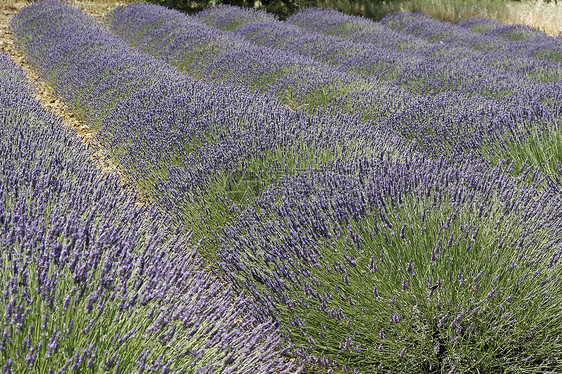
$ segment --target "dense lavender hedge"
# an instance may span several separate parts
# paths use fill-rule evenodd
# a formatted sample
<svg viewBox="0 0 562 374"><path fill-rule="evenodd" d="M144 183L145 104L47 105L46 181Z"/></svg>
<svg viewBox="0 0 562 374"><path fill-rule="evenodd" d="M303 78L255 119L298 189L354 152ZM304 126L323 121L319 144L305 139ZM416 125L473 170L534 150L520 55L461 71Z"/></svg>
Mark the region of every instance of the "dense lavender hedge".
<svg viewBox="0 0 562 374"><path fill-rule="evenodd" d="M0 316L0 365L3 373L96 372L146 373L197 372L294 372L296 367L279 356L279 335L274 324L257 322L250 299L235 295L232 289L204 270L205 265L187 245L188 235L169 231L166 218L153 209L136 203L134 194L123 189L115 174L102 175L90 158L91 154L69 130L65 129L59 119L45 110L33 96L31 87L22 71L4 54L0 54L0 165Z"/></svg>
<svg viewBox="0 0 562 374"><path fill-rule="evenodd" d="M404 44L400 47L403 51L410 51L421 55L436 66L426 66L421 69L425 71L438 70L443 67L440 63L453 59L464 61L466 77L457 75L456 79L477 77L484 72L495 75L494 79L499 83L511 76L517 76L527 84L537 81L556 81L562 77L559 63L545 57L545 52L559 53L562 46L559 41L536 30L536 35L542 34L525 43L514 43L491 32L478 33L465 27L435 20L423 14L405 12L401 12L388 15L379 23L361 17L349 16L338 12L318 9L308 9L297 13L288 19L288 23L301 27L309 31L321 32L338 35L354 42L367 43L378 47L382 44L377 41L390 32L381 30L389 29L403 37L415 37L416 43ZM510 29L529 29L522 26L501 26ZM516 80L514 80L513 93L519 92ZM415 79L420 79L419 74L414 73ZM349 30L360 29L361 31L356 33ZM469 69L476 69L472 73ZM499 73L504 72L503 77Z"/></svg>
<svg viewBox="0 0 562 374"><path fill-rule="evenodd" d="M561 132L557 120L561 112L561 81L537 83L527 76L527 70L510 72L510 66L491 69L492 61L499 63L510 56L498 56L455 46L458 54L443 56L445 50L454 46L455 40L445 45L417 40L418 50L406 49L397 53L389 44L374 47L366 41L360 43L316 33L298 27L275 19L263 12L228 6L220 6L203 11L195 17L152 5L134 4L115 9L106 17L110 28L125 40L180 67L186 62L215 70L206 76L252 87L263 80L262 75L267 68L276 65L288 70L291 54L304 55L335 66L333 70L343 69L355 81L361 81L356 70L370 69L369 78L361 85L349 86L339 94L331 82L312 70L306 81L322 82L311 91L318 92L318 87L324 87L328 100L307 96L309 105L322 105L330 112L342 112L361 117L362 121L384 131L388 131L420 143L425 152L435 155L453 151L482 155L494 162L501 158L513 158L518 169L527 158L551 174L559 174L557 165L562 155L553 145ZM328 25L359 20L377 26L374 22L329 11L315 10L302 13L301 18L312 19L316 16ZM282 77L270 75L270 82L286 82L286 78L298 83L301 75L291 71ZM381 40L392 40L396 32L379 24L377 29ZM533 66L541 66L542 70L559 74L560 65L545 66L533 62ZM540 153L542 147L558 155L549 160ZM233 28L236 38L232 32L223 32L203 26L200 21L225 31ZM504 92L502 97L486 98L487 92ZM232 66L239 66L248 72L234 74ZM488 64L482 67L471 60L477 57ZM265 48L241 42L239 36ZM186 67L186 73L191 74L199 68ZM275 48L286 54L269 55ZM473 38L487 39L477 33L471 32ZM227 59L215 57L220 54L231 56ZM382 75L391 80L379 81ZM240 48L248 48L244 54ZM396 68L401 71L388 72Z"/></svg>
<svg viewBox="0 0 562 374"><path fill-rule="evenodd" d="M130 6L117 8L106 16L106 22L112 31L128 42L153 55L158 56L192 76L199 79L224 81L230 84L257 90L277 97L286 103L295 106L313 106L320 105L334 96L340 96L355 87L360 87L366 84L360 77L335 71L322 63L309 58L255 45L232 33L213 29L178 11L155 5L141 4L131 4Z"/></svg>
<svg viewBox="0 0 562 374"><path fill-rule="evenodd" d="M481 18L470 18L459 22L459 26L478 32L488 36L494 36L504 38L508 43L506 44L512 54L524 54L528 56L535 57L549 61L562 61L562 36L560 35L554 38L550 37L539 30L525 25L505 25L497 21Z"/></svg>

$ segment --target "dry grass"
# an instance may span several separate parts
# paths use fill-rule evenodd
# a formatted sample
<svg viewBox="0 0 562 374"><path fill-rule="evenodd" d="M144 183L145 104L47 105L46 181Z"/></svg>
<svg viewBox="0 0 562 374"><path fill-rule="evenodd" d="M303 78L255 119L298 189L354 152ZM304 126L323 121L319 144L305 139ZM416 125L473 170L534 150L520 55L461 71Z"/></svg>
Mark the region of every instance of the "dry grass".
<svg viewBox="0 0 562 374"><path fill-rule="evenodd" d="M553 1L549 2L542 0L516 1L492 0L408 0L406 1L399 1L399 10L411 11L424 13L438 19L450 22L459 22L460 20L472 17L480 17L492 19L499 21L505 24L524 24L537 28L550 35L557 35L562 33L562 2Z"/></svg>
<svg viewBox="0 0 562 374"><path fill-rule="evenodd" d="M542 0L528 0L520 1L498 0L393 0L383 2L362 0L303 0L307 5L317 4L323 7L331 7L355 14L376 12L375 18L379 18L383 15L393 11L411 11L425 13L437 19L450 22L458 22L463 19L474 17L482 17L497 20L506 24L523 24L535 27L550 35L557 35L562 34L562 0L553 0L549 2ZM135 2L135 0L83 0L81 1L70 1L77 4L85 10L99 18L106 12L120 5ZM0 0L0 8L4 9L16 6L26 1L16 0Z"/></svg>

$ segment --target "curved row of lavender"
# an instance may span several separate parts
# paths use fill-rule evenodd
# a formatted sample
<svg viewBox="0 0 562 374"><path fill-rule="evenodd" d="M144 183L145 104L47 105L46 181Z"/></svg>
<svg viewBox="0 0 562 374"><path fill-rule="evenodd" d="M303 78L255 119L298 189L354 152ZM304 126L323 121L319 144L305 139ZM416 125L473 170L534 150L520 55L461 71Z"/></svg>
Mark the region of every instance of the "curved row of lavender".
<svg viewBox="0 0 562 374"><path fill-rule="evenodd" d="M528 84L538 80L553 80L560 77L561 72L556 69L557 63L545 61L537 51L552 46L553 39L546 36L539 45L516 49L504 39L471 31L466 28L434 20L425 15L403 12L390 15L378 23L361 17L348 16L334 10L306 9L297 13L284 22L263 15L258 11L226 6L219 6L202 11L195 16L206 24L221 29L232 29L236 33L256 43L317 58L348 70L358 71L388 79L399 80L403 85L422 80L448 79L447 91L453 87L471 89L470 81L476 81L481 94L503 96L503 87L511 87L521 79ZM449 37L428 37L423 33L440 32ZM484 79L490 75L494 75L494 82ZM463 42L463 37L471 42Z"/></svg>
<svg viewBox="0 0 562 374"><path fill-rule="evenodd" d="M136 203L134 193L125 191L114 174L102 175L90 158L91 154L69 130L53 114L46 111L33 96L33 89L21 69L4 54L0 54L0 165L0 316L0 368L3 373L97 372L134 373L209 373L213 372L250 373L294 373L296 366L279 356L280 336L274 324L258 322L254 315L255 306L249 299L235 294L232 289L204 270L205 265L187 245L190 236L169 230L166 218L150 207Z"/></svg>
<svg viewBox="0 0 562 374"><path fill-rule="evenodd" d="M232 33L213 29L178 11L170 10L161 6L139 3L117 9L106 15L106 21L112 32L143 51L161 58L197 79L221 81L259 91L277 97L286 103L295 106L321 104L334 96L339 96L350 90L367 84L364 79L353 74L335 71L328 66L313 59L255 45Z"/></svg>
<svg viewBox="0 0 562 374"><path fill-rule="evenodd" d="M480 18L464 20L457 25L446 22L441 22L421 13L401 12L390 14L378 23L363 17L347 15L337 11L311 8L299 11L289 18L287 22L308 30L337 36L355 41L378 45L385 42L381 40L390 28L397 36L398 40L406 40L400 44L400 48L411 48L411 43L407 42L408 38L414 38L418 44L421 40L430 44L449 44L459 47L470 47L463 51L470 54L470 49L477 51L495 51L508 52L515 57L521 55L549 60L552 55L540 53L544 50L553 49L560 49L560 38L553 38L536 29L521 25L504 25L499 22Z"/></svg>
<svg viewBox="0 0 562 374"><path fill-rule="evenodd" d="M236 213L237 205L244 204L281 175L321 164L330 159L352 157L405 147L401 141L382 135L377 129L349 116L310 116L305 111L291 109L272 97L219 83L204 83L191 78L157 58L145 54L122 41L83 12L62 2L40 2L19 12L13 19L12 26L18 44L30 62L77 114L93 127L101 127L98 134L101 142L109 149L128 177L144 188L161 206L175 217L190 223L198 238Z"/></svg>
<svg viewBox="0 0 562 374"><path fill-rule="evenodd" d="M338 94L329 84L326 90L327 100L308 96L309 104L322 106L330 112L342 112L357 116L363 121L382 131L388 131L408 139L415 139L430 154L440 154L454 150L482 155L493 162L502 157L515 158L519 167L527 158L538 164L544 163L545 157L533 154L529 149L536 149L535 143L545 144L545 149L557 143L552 141L560 132L556 121L562 112L562 81L546 83L533 83L521 75L487 71L478 75L489 82L490 87L514 92L512 96L496 99L485 98L481 94L481 81L470 82L472 89L455 90L441 89L448 85L439 80L415 83L423 93L414 93L404 88L400 77L390 82L381 82L372 77L361 87L349 87ZM265 66L274 66L269 57L264 58L272 49L279 48L288 55L292 53L305 53L297 46L307 44L306 55L325 62L336 54L339 48L341 61L352 61L347 51L363 52L365 56L374 51L368 44L361 44L306 31L277 20L264 12L228 6L221 6L205 10L195 17L153 5L134 4L117 8L107 16L108 27L122 38L148 52L156 55L192 74L194 69L186 67L186 63L212 67L215 71L208 78L218 77L251 88L254 81L261 82ZM235 33L261 44L267 36L264 49L242 41L230 31L221 31L200 25L200 20L222 29L234 29ZM558 157L546 161L544 170L552 174L558 174L557 164L562 158ZM433 65L430 60L419 59L411 68L418 71ZM456 59L447 59L438 70L455 69ZM395 56L400 61L412 61L411 52L401 52ZM298 84L300 74L288 73L280 80L293 79ZM247 73L234 75L232 66L242 66ZM464 71L455 75L464 81L471 81ZM286 59L278 61L278 66L290 69ZM318 87L324 86L326 80L317 75ZM369 58L380 61L380 57L375 50ZM230 55L228 61L215 56ZM248 48L247 53L239 53L241 47ZM381 65L367 63L377 70ZM387 31L387 38L393 37L392 31ZM259 33L257 40L249 36ZM403 76L415 76L413 71ZM240 82L243 74L247 83ZM312 71L309 79L315 80ZM501 83L506 75L509 79Z"/></svg>

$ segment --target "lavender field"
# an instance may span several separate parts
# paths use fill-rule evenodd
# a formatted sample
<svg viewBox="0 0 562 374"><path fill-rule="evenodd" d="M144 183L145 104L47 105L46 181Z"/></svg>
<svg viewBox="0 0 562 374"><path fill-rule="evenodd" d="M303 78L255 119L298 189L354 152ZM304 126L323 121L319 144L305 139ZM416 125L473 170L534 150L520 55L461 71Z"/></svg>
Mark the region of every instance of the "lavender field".
<svg viewBox="0 0 562 374"><path fill-rule="evenodd" d="M126 180L150 200L139 204L134 191L124 190L115 174L100 174L83 144L33 98L33 85L8 57L0 54L1 113L0 286L0 368L7 373L562 373L562 40L526 26L507 26L487 19L469 19L457 25L436 21L422 14L394 13L379 22L322 9L303 9L284 21L266 12L220 5L190 16L157 5L131 4L107 12L102 23L68 2L44 1L31 4L15 15L10 26L18 48L35 71L85 124L96 131L96 139Z"/></svg>

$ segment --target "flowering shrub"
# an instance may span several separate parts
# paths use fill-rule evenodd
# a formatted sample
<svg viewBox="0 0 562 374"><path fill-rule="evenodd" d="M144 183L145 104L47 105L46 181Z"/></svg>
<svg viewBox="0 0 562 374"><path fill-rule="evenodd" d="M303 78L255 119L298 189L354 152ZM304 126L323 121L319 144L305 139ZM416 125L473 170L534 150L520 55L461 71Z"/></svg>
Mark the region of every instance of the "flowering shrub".
<svg viewBox="0 0 562 374"><path fill-rule="evenodd" d="M403 31L398 32L372 21L331 11L312 9L298 13L286 23L257 11L227 6L211 8L193 16L153 5L133 4L116 9L107 16L108 26L123 39L198 77L201 68L208 79L224 80L241 87L254 88L266 78L270 93L285 97L287 84L301 92L324 92L323 96L300 95L299 102L324 109L324 114L345 113L359 117L368 126L418 142L424 152L434 155L459 152L482 156L496 164L500 158L514 159L517 171L528 160L553 176L559 174L557 164L562 158L562 154L556 145L560 132L558 120L561 112L561 81L553 79L561 71L558 63L548 64L518 52L519 57L472 48L483 43L496 49L511 48L503 39L485 36L458 26L443 26L425 16L412 14L388 16L387 24L412 24L421 30L447 30L445 44L430 41ZM318 69L307 71L305 78L291 61L296 55L318 60ZM349 33L349 38L322 34L312 31L327 31L348 25L357 33ZM344 83L339 75L324 75L327 66L346 75L345 82L364 82L360 85ZM397 47L390 41L399 39L400 35L409 40L408 46ZM265 73L270 68L284 73ZM544 157L543 150L556 157ZM348 87L339 93L337 87Z"/></svg>
<svg viewBox="0 0 562 374"><path fill-rule="evenodd" d="M293 106L315 107L358 86L364 85L364 79L335 70L313 59L255 45L232 33L214 29L178 11L155 5L141 4L133 4L117 8L107 15L106 22L112 31L126 41L153 55L158 56L198 79L221 81L276 96L284 102ZM263 14L249 10L249 14Z"/></svg>
<svg viewBox="0 0 562 374"><path fill-rule="evenodd" d="M0 117L2 124L0 128L0 301L0 365L3 373L96 372L146 373L197 372L294 372L296 365L280 357L280 337L274 324L258 321L252 301L246 297L236 295L231 288L205 270L205 262L187 247L188 235L170 230L166 218L153 209L135 202L135 195L123 190L115 174L101 175L81 142L33 98L32 90L23 73L5 54L0 54Z"/></svg>
<svg viewBox="0 0 562 374"><path fill-rule="evenodd" d="M537 176L529 172L514 180L502 166L491 170L475 161L460 165L414 157L401 162L381 160L354 165L342 164L288 178L275 189L266 189L255 209L246 211L238 220L226 228L221 253L223 272L252 292L282 322L296 352L313 362L325 366L337 365L361 372L473 373L478 372L556 372L562 368L560 335L561 303L561 225L559 191L536 188Z"/></svg>
<svg viewBox="0 0 562 374"><path fill-rule="evenodd" d="M380 152L408 152L408 144L392 135L385 135L377 128L364 123L354 116L336 113L332 116L311 116L304 111L288 108L270 96L240 87L194 80L161 60L145 54L120 40L81 11L60 2L44 2L24 9L15 17L12 25L20 47L42 74L48 78L58 92L87 123L100 128L99 137L128 177L144 188L155 201L175 218L190 225L198 239L204 236L211 237L215 228L236 214L239 205L243 206L281 176L321 164L329 160L363 157Z"/></svg>

